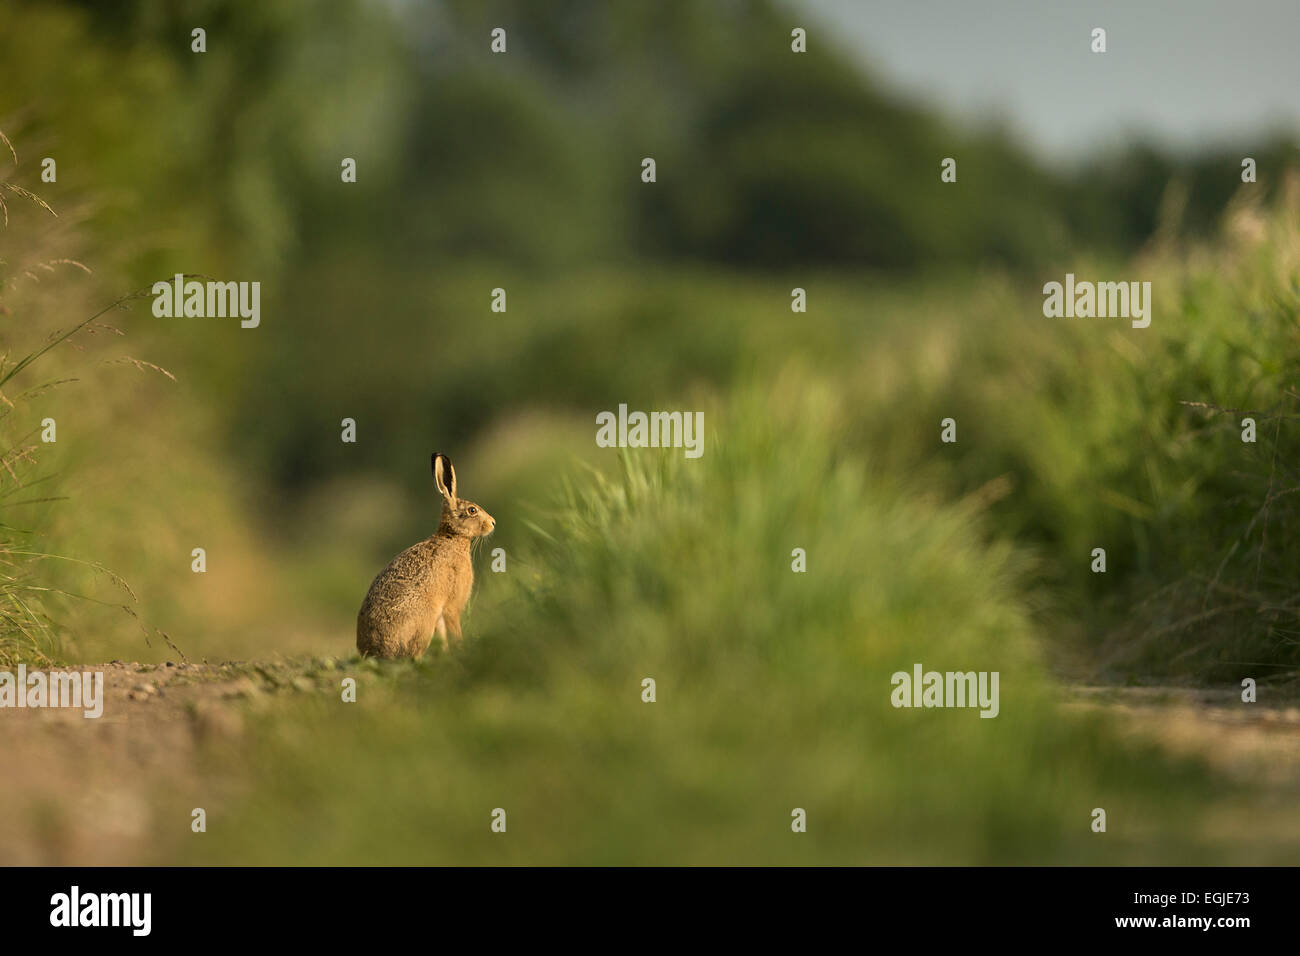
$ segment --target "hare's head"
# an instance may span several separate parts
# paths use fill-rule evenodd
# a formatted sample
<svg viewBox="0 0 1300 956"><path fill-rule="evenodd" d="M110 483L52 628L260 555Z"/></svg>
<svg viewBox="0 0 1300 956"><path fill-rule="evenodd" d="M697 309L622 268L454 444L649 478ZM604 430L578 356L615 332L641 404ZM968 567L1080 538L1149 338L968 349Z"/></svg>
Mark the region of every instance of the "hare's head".
<svg viewBox="0 0 1300 956"><path fill-rule="evenodd" d="M494 530L496 520L476 503L458 498L455 471L449 458L439 453L433 453L431 463L435 483L443 499L440 526L440 530L459 537L474 538L486 536Z"/></svg>

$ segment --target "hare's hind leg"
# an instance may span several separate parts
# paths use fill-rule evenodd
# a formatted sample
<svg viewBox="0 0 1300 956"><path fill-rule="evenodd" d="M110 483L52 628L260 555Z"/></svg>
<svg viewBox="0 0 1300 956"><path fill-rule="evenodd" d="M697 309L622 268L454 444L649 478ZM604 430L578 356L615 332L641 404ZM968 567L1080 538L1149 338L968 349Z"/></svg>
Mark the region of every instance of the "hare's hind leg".
<svg viewBox="0 0 1300 956"><path fill-rule="evenodd" d="M443 609L439 607L434 609L431 615L421 620L409 639L410 656L417 659L423 656L432 642L435 634L439 638L444 652L447 647L446 629L443 620Z"/></svg>

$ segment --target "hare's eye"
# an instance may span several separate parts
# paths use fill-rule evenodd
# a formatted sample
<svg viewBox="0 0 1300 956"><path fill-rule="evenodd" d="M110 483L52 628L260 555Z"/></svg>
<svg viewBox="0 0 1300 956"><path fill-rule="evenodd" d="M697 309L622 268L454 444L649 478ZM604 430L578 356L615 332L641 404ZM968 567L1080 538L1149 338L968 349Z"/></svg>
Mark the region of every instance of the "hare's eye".
<svg viewBox="0 0 1300 956"><path fill-rule="evenodd" d="M477 507L470 507L467 512L471 515L477 515Z"/></svg>

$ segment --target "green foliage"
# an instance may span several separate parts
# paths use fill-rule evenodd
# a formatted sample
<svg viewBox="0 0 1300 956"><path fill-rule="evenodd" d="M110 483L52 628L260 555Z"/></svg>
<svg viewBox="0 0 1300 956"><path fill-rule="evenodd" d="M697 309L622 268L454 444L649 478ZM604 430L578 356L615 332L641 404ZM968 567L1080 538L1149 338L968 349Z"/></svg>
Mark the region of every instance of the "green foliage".
<svg viewBox="0 0 1300 956"><path fill-rule="evenodd" d="M46 472L27 472L33 405L0 410L0 455L24 480L0 473L0 666L16 659L172 656L140 636L166 631L193 657L343 652L367 580L394 551L429 532L434 507L424 462L435 446L455 456L465 491L498 515L509 573L481 572L465 654L411 665L357 665L362 703L317 698L269 715L254 735L252 789L223 838L187 844L183 853L220 862L1191 862L1287 859L1295 847L1264 832L1220 838L1200 808L1226 794L1200 772L1118 742L1110 725L1060 713L1046 672L1056 636L1082 630L1111 674L1223 680L1295 669L1296 333L1295 207L1281 206L1275 224L1235 197L1239 157L1171 158L1142 146L1069 174L1042 169L999 132L960 133L944 119L892 99L840 54L790 55L788 20L769 2L258 3L126 3L7 4L0 11L8 130L29 156L58 155L57 223L3 234L5 370L55 340L36 368L53 379L83 374L87 363L57 335L123 292L184 270L263 282L264 323L256 332L134 313L120 318L141 352L179 375L36 399L75 426ZM591 446L593 410L704 407L711 437L705 457L605 455ZM1153 281L1157 313L1148 331L1105 320L1043 320L1039 288L1072 271ZM888 675L913 665L1001 672L1002 715L894 710ZM48 608L103 573L94 560L121 572L142 594L139 620ZM72 256L89 260L99 278L12 288L12 279ZM1290 143L1261 147L1258 196L1280 198ZM75 502L19 512L21 498L54 470ZM1086 829L1089 810L1114 807L1126 823L1101 842ZM1239 415L1184 402L1258 411L1259 444L1239 442ZM1230 236L1184 256L1178 238L1214 234L1226 209ZM30 530L87 562L58 570ZM570 494L555 515L528 510L562 483ZM489 53L488 30L510 24L510 56ZM490 835L487 811L508 808L511 839ZM939 420L957 418L959 443L939 445ZM939 182L942 157L958 158L958 186ZM208 574L189 573L191 547L209 550ZM794 806L809 810L809 834L788 832ZM195 22L208 29L208 53L189 52ZM807 549L811 573L791 573L791 548ZM342 157L358 160L359 182L339 183ZM339 442L341 418L357 419L359 443ZM658 183L639 182L642 157L658 159ZM1105 577L1087 571L1096 546L1109 552ZM792 287L809 291L809 313L790 312ZM494 287L507 289L509 312L488 311ZM658 680L658 703L640 702L645 676Z"/></svg>
<svg viewBox="0 0 1300 956"><path fill-rule="evenodd" d="M724 407L704 457L690 462L677 452L624 457L618 478L582 478L507 575L485 575L471 622L475 638L459 661L434 656L419 664L347 668L361 681L355 705L326 694L266 720L253 753L257 790L215 838L185 844L192 861L336 863L973 863L1187 861L1214 855L1190 823L1203 784L1197 772L1117 744L1104 724L1057 713L1018 593L1024 558L1008 545L981 543L983 520L972 505L945 505L904 481L877 476L838 440L846 428L831 391L816 379L796 376L742 391ZM1002 714L990 720L969 709L917 712L890 706L890 674L919 662L936 669L1000 670ZM1124 808L1124 829L1099 840L1087 828L1095 805ZM489 832L493 807L507 810L508 837ZM792 573L790 550L806 547L810 573ZM789 830L795 806L808 812L807 834ZM655 703L642 702L642 680L657 681ZM293 728L312 725L311 741Z"/></svg>
<svg viewBox="0 0 1300 956"><path fill-rule="evenodd" d="M1171 249L1131 264L1073 265L1081 279L1100 275L1151 280L1154 314L1150 329L1131 329L1125 319L1044 319L1039 296L1011 297L984 321L941 322L924 333L948 358L927 380L918 361L891 416L866 425L862 441L886 443L898 417L934 423L951 414L959 421L959 441L932 472L956 493L969 493L997 478L1013 489L993 509L998 529L1038 548L1046 581L1064 598L1069 617L1087 622L1106 665L1124 674L1179 676L1210 680L1286 672L1300 664L1293 623L1296 600L1295 495L1300 436L1294 426L1298 311L1294 197L1268 212L1256 203L1239 206L1218 246L1177 254ZM935 448L923 432L919 441L892 443L895 461L919 469L935 464ZM1258 424L1258 442L1242 443L1242 419L1250 414ZM1090 573L1091 550L1107 549L1107 573Z"/></svg>
<svg viewBox="0 0 1300 956"><path fill-rule="evenodd" d="M72 381L48 370L57 349L104 328L96 324L114 305L66 327L50 330L42 340L31 335L19 351L7 336L0 357L0 665L8 666L24 661L47 663L61 655L61 630L51 616L50 604L60 597L77 596L62 586L54 565L73 564L120 579L95 563L55 554L44 547L37 529L40 510L59 498L50 473L42 464L43 439L56 422L43 416L50 392ZM25 293L44 278L52 281L67 272L86 268L74 260L50 256L47 225L57 213L38 195L13 180L19 156L8 136L0 129L4 157L0 170L0 208L3 212L4 235L0 237L0 315L26 320L32 297ZM24 240L17 243L9 232L11 224Z"/></svg>

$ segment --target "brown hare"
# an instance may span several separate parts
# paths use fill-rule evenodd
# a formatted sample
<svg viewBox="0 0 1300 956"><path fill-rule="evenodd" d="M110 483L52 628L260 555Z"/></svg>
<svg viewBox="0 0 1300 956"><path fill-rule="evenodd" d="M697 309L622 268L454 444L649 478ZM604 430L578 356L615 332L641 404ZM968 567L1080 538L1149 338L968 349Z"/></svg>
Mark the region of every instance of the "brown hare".
<svg viewBox="0 0 1300 956"><path fill-rule="evenodd" d="M400 553L374 578L357 617L356 646L361 655L382 658L418 658L426 651L436 630L446 651L449 635L456 645L462 640L460 617L474 585L470 548L472 540L492 533L496 520L475 503L457 498L456 473L448 456L434 452L431 461L434 480L442 498L441 519L435 534Z"/></svg>

